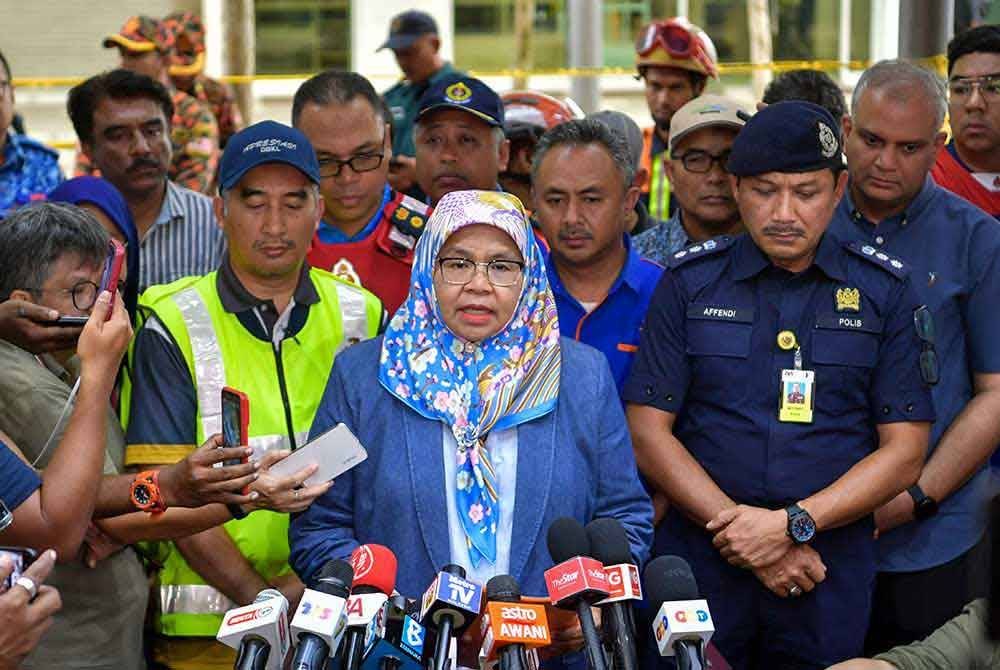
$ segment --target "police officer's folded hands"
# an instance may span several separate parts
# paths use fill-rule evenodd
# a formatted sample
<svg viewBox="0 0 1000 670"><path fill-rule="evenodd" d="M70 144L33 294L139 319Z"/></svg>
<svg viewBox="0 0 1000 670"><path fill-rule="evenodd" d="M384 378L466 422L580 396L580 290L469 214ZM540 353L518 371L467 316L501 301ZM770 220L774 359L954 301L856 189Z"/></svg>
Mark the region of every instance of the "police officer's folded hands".
<svg viewBox="0 0 1000 670"><path fill-rule="evenodd" d="M771 591L780 597L800 595L811 591L826 578L826 567L817 551L807 545L800 545L792 548L778 561L766 567L752 570L756 577Z"/></svg>
<svg viewBox="0 0 1000 670"><path fill-rule="evenodd" d="M760 568L768 566L778 561L792 548L793 543L787 532L787 513L783 510L772 510L744 505L738 505L722 511L705 527L714 534L713 544L730 563L738 567L751 568Z"/></svg>

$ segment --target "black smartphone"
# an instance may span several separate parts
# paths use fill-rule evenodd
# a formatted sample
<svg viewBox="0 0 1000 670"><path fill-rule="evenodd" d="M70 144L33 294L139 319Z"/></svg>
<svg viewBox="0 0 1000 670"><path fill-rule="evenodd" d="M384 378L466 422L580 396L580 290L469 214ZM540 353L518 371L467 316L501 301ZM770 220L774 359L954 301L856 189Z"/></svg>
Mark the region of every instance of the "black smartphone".
<svg viewBox="0 0 1000 670"><path fill-rule="evenodd" d="M47 325L60 326L80 327L85 325L90 318L87 316L72 316L62 315L55 320L47 322Z"/></svg>
<svg viewBox="0 0 1000 670"><path fill-rule="evenodd" d="M0 587L0 592L5 592L12 587L17 580L21 577L25 569L32 564L37 557L37 552L30 548L16 547L0 547L0 556L5 556L10 559L14 567L11 573L6 579Z"/></svg>
<svg viewBox="0 0 1000 670"><path fill-rule="evenodd" d="M221 395L222 421L222 430L224 446L231 447L244 445L248 444L249 402L248 397L242 392L229 387L223 387ZM224 465L237 465L247 462L247 458L224 460Z"/></svg>

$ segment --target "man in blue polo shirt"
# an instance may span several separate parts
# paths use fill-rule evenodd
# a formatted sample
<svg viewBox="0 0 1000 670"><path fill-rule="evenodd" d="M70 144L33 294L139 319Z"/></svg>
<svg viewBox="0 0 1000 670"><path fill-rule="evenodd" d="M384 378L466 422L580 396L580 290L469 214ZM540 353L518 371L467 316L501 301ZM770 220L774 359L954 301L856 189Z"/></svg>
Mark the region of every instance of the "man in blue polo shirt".
<svg viewBox="0 0 1000 670"><path fill-rule="evenodd" d="M584 119L565 122L549 130L541 139L534 154L532 172L535 217L550 248L546 261L551 287L556 298L561 334L596 347L606 355L620 392L626 378L639 342L639 329L662 270L657 264L641 259L633 249L627 231L628 214L633 211L640 191L633 183L634 167L626 141L598 119Z"/></svg>
<svg viewBox="0 0 1000 670"><path fill-rule="evenodd" d="M868 655L922 638L960 612L966 603L987 593L989 568L982 513L989 476L986 464L1000 438L1000 228L992 217L937 185L927 175L946 136L940 130L946 107L944 87L935 75L910 64L886 60L865 71L854 91L850 117L843 122L850 185L837 209L829 231L843 239L861 241L877 256L893 254L911 267L911 278L919 300L933 312L934 333L923 332L926 348L937 345L939 371L924 369L929 381L940 377L932 392L937 416L931 436L929 455L917 483L894 498L875 514L879 535L879 568L867 651Z"/></svg>

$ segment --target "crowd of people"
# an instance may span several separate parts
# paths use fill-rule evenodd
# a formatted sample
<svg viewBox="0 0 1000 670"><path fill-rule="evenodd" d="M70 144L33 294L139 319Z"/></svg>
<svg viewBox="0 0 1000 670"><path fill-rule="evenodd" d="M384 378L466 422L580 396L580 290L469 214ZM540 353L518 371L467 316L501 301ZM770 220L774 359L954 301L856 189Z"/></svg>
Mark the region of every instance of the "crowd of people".
<svg viewBox="0 0 1000 670"><path fill-rule="evenodd" d="M705 89L719 75L716 49L707 33L682 18L655 21L636 35L635 62L653 124L644 129L615 109L585 115L573 101L530 90L499 93L445 61L434 17L414 9L392 19L387 40L404 78L382 95L357 72L321 71L297 88L286 124L268 119L245 127L228 87L204 75L204 30L195 14L132 17L102 44L119 51L122 67L92 76L70 90L66 108L79 142L74 178L63 180L54 151L14 130L14 74L0 55L0 544L39 556L0 596L0 668L233 668L235 653L215 640L224 613L272 587L295 606L324 564L370 542L388 546L399 558L397 591L418 598L443 564L458 564L477 582L511 574L527 595L543 595L551 559L543 533L559 517L619 520L636 565L665 554L686 558L713 613L715 646L732 668L987 668L1000 653L985 635L992 558L985 510L993 488L990 465L1000 432L1000 26L981 26L955 36L947 50L947 78L903 60L881 61L864 70L848 105L839 86L821 71L793 70L773 80L755 111ZM305 485L317 466L278 476L274 464L340 423L367 449L368 459L331 482ZM248 444L223 443L221 396L227 386L249 397ZM545 668L584 668L578 627L565 621L554 633ZM125 245L126 263L118 286L101 286L111 239ZM651 638L640 655L643 669L662 664ZM13 571L13 550L0 557L0 577Z"/></svg>

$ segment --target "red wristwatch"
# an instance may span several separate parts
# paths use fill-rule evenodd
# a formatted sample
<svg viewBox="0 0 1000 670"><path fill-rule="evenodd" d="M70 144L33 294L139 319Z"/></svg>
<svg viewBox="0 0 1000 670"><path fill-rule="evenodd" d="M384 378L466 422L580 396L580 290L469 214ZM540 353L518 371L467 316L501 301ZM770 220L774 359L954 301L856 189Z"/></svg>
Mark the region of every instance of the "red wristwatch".
<svg viewBox="0 0 1000 670"><path fill-rule="evenodd" d="M135 478L131 486L131 501L138 510L154 514L162 513L167 509L158 486L158 469L140 472Z"/></svg>

